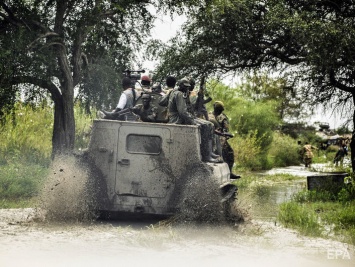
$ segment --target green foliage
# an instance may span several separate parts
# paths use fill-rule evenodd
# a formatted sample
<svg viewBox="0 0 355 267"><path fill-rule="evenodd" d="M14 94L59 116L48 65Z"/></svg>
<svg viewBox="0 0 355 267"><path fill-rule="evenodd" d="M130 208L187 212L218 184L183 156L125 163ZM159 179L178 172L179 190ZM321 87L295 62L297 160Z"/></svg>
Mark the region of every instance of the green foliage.
<svg viewBox="0 0 355 267"><path fill-rule="evenodd" d="M286 135L284 135L278 132L274 132L273 139L269 152L269 157L273 167L284 167L289 166L301 164L299 151L299 147L294 139Z"/></svg>
<svg viewBox="0 0 355 267"><path fill-rule="evenodd" d="M14 114L7 114L5 118L6 123L0 126L0 139L3 140L0 145L0 164L9 164L17 162L24 162L45 165L49 163L51 152L51 141L53 121L52 109L48 106L40 107L36 107L18 102L15 107Z"/></svg>
<svg viewBox="0 0 355 267"><path fill-rule="evenodd" d="M244 98L259 102L266 102L271 100L276 102L275 108L278 115L280 119L284 120L295 119L299 119L307 116L309 111L303 107L305 103L297 94L296 88L294 88L294 84L290 83L287 77L279 77L273 78L265 74L254 71L247 76L246 80L240 87L241 94Z"/></svg>
<svg viewBox="0 0 355 267"><path fill-rule="evenodd" d="M333 145L329 145L331 146L327 147L326 151L329 152L335 152L335 153L339 150L339 146Z"/></svg>
<svg viewBox="0 0 355 267"><path fill-rule="evenodd" d="M37 195L41 184L44 180L47 174L48 168L35 164L22 163L20 162L15 164L0 165L0 197L11 200L18 199L24 199L33 197Z"/></svg>
<svg viewBox="0 0 355 267"><path fill-rule="evenodd" d="M292 88L298 88L302 93L302 102L310 102L314 104L336 105L344 107L344 113L352 110L355 78L353 74L353 64L355 56L355 20L350 19L354 10L352 1L337 1L335 5L333 1L299 1L295 0L279 1L263 1L252 0L248 1L206 1L195 11L191 13L183 28L183 33L172 40L172 45L166 47L165 52L161 53L162 62L158 69L160 73L174 72L198 76L202 74L207 75L219 75L240 73L245 70L265 69L279 73L287 73L292 83Z"/></svg>
<svg viewBox="0 0 355 267"><path fill-rule="evenodd" d="M271 101L261 103L259 102L255 103L250 101L240 100L238 105L234 106L230 112L230 113L235 115L231 117L230 122L231 126L241 138L243 140L245 139L251 149L250 153L259 152L253 155L257 164L252 169L268 169L272 167L268 159L267 154L273 139L273 133L279 122L279 119L275 110L274 107L275 102ZM244 140L238 145L243 146Z"/></svg>
<svg viewBox="0 0 355 267"><path fill-rule="evenodd" d="M83 111L85 110L79 106L81 105L76 105L75 108L74 113L76 124L75 146L76 149L80 150L87 147L89 143L89 141L91 130L92 122L96 115L87 114L87 113ZM94 108L92 114L96 114L95 110Z"/></svg>
<svg viewBox="0 0 355 267"><path fill-rule="evenodd" d="M331 234L336 234L344 239L342 240L355 245L355 187L353 179L354 175L353 172L350 176L346 177L345 186L340 192L334 193L323 190L302 191L296 194L290 202L281 204L278 219L285 225L297 229L306 234L313 235L313 233L308 231L310 224L314 229L314 233L320 236ZM330 230L325 231L325 227Z"/></svg>
<svg viewBox="0 0 355 267"><path fill-rule="evenodd" d="M240 169L247 168L245 169L255 170L262 169L262 165L259 159L259 155L261 154L261 149L259 145L255 134L251 133L243 137L238 135L228 141L233 148L235 156L235 163L237 168Z"/></svg>
<svg viewBox="0 0 355 267"><path fill-rule="evenodd" d="M13 104L16 94L26 97L29 101L34 102L33 97L41 96L45 90L54 102L55 107L52 143L53 154L71 151L74 147L75 124L74 117L74 95L78 92L77 96L88 112L92 106L100 107L108 105L109 99L118 94L117 87L122 78L122 70L130 67L134 57L145 41L153 24L155 16L151 8L160 7L171 8L171 1L136 0L132 1L93 1L89 0L57 1L47 0L45 1L2 1L0 7L0 99L9 100L7 108ZM0 102L0 110L3 111L3 102Z"/></svg>
<svg viewBox="0 0 355 267"><path fill-rule="evenodd" d="M315 212L310 212L305 206L292 202L287 203L282 203L279 208L278 218L285 226L293 228L299 230L303 234L314 236L320 236L323 230L321 226L319 225L317 216Z"/></svg>
<svg viewBox="0 0 355 267"><path fill-rule="evenodd" d="M312 236L320 236L329 237L329 235L336 236L337 239L351 244L355 244L355 201L345 203L347 204L338 202L320 201L313 202L308 202L301 204L297 201L293 201L281 204L278 218L280 222L286 226L299 230L301 233Z"/></svg>
<svg viewBox="0 0 355 267"><path fill-rule="evenodd" d="M6 115L5 123L0 128L0 139L4 140L0 145L0 207L6 208L17 207L25 207L31 204L30 200L37 195L42 182L47 175L51 156L52 119L53 109L44 103L37 107L29 104L17 103L15 106L14 115L10 114ZM76 141L77 149L85 148L88 144L92 121L92 117L87 115L77 104L75 108L76 128Z"/></svg>
<svg viewBox="0 0 355 267"><path fill-rule="evenodd" d="M327 191L309 190L311 191L306 190L308 191L302 191L295 195L293 200L299 203L318 202L334 201L336 197L333 193Z"/></svg>
<svg viewBox="0 0 355 267"><path fill-rule="evenodd" d="M268 169L272 168L274 162L272 158L268 156L270 147L272 143L275 130L280 123L280 114L278 109L280 102L271 98L265 97L259 97L259 99L252 99L251 94L257 89L248 89L249 95L245 93L244 88L250 86L246 83L236 88L229 87L214 80L208 83L208 91L212 98L223 102L225 107L225 112L228 116L230 120L230 129L236 136L229 141L235 152L235 161L238 168L245 168L253 170ZM276 163L281 166L293 162L297 162L291 158L295 153L291 152L285 160L286 163L281 163L282 158ZM286 146L292 146L295 142L289 138L282 143ZM269 86L266 84L261 84L257 88L261 90L263 86ZM208 107L212 110L212 102ZM286 145L288 140L291 145ZM274 148L275 155L271 156L277 156ZM258 94L256 90L254 94Z"/></svg>
<svg viewBox="0 0 355 267"><path fill-rule="evenodd" d="M0 139L4 140L0 145L0 164L13 164L17 162L22 162L30 164L38 164L46 166L49 164L51 155L51 140L53 128L53 108L44 102L40 106L35 106L18 102L15 106L14 113L8 113L5 117L5 122L0 127ZM76 148L81 149L87 147L89 141L89 137L93 116L87 115L79 105L76 105L74 112L76 123Z"/></svg>
<svg viewBox="0 0 355 267"><path fill-rule="evenodd" d="M337 129L336 128L336 133L340 135L349 134L351 134L351 130L347 127L349 126L344 125L342 126Z"/></svg>

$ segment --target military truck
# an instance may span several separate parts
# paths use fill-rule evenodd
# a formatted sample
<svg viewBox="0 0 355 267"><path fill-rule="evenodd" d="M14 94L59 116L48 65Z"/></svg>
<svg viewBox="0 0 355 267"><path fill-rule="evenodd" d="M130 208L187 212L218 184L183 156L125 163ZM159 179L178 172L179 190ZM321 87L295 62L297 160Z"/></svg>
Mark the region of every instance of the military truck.
<svg viewBox="0 0 355 267"><path fill-rule="evenodd" d="M156 123L138 122L98 119L93 122L91 137L86 154L90 160L91 166L97 169L101 181L98 208L102 214L122 214L144 216L142 215L171 216L178 213L184 200L184 191L191 181L197 181L199 186L206 187L201 194L197 193L194 198L198 200L207 190L211 190L211 182L216 185L218 192L221 208L229 216L231 203L235 200L237 189L230 179L230 171L227 163L209 163L201 161L200 144L201 140L199 127L192 125L180 125L164 123Z"/></svg>

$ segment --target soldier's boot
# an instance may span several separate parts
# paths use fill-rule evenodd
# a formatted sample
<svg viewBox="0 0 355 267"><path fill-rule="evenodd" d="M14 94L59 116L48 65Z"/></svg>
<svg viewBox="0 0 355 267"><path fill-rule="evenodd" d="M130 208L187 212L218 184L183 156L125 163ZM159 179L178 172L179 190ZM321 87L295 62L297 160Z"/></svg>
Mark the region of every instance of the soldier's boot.
<svg viewBox="0 0 355 267"><path fill-rule="evenodd" d="M224 161L219 157L220 158L213 158L212 154L214 154L212 150L213 150L212 141L213 140L209 140L206 147L206 154L204 158L203 156L203 161L207 162L216 163L220 163Z"/></svg>
<svg viewBox="0 0 355 267"><path fill-rule="evenodd" d="M211 153L211 157L216 159L220 157L220 155L216 154L212 151Z"/></svg>

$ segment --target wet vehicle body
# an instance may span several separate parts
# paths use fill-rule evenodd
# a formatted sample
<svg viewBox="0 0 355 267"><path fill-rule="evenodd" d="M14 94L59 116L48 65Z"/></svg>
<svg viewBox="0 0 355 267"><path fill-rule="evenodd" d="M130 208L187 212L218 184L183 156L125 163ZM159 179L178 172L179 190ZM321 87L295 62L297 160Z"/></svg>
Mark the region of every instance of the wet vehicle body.
<svg viewBox="0 0 355 267"><path fill-rule="evenodd" d="M201 137L198 126L157 123L135 122L100 119L94 121L89 146L86 153L90 160L92 167L96 168L103 183L99 189L100 193L99 210L106 213L119 213L143 215L172 216L179 210L178 204L181 200L183 191L187 183L193 179L200 179L202 184L212 180L217 184L220 192L220 202L225 206L234 201L237 189L231 182L229 169L227 163L209 163L201 161L200 148Z"/></svg>

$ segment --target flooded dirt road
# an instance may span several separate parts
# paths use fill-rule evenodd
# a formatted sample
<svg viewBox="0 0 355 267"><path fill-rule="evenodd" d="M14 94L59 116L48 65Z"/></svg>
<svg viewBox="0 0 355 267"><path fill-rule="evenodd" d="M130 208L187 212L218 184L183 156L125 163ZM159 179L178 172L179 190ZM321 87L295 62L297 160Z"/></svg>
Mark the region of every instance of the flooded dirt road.
<svg viewBox="0 0 355 267"><path fill-rule="evenodd" d="M42 221L37 209L0 209L0 267L45 266L57 267L126 266L132 267L189 266L212 266L260 266L345 267L355 267L355 255L354 248L344 243L320 238L311 238L300 235L295 231L283 228L276 222L277 204L287 200L295 192L304 186L302 179L299 183L273 186L257 197L241 192L239 196L239 208L251 211L251 215L245 223L236 225L206 225L187 223L172 224L159 222L119 221L96 221L88 223L57 223ZM75 203L76 197L70 198L67 194L56 199L55 204L63 207L67 204ZM70 185L66 191L71 193L78 185ZM51 198L47 196L44 201L48 202ZM298 169L298 173L304 170Z"/></svg>
<svg viewBox="0 0 355 267"><path fill-rule="evenodd" d="M4 267L25 266L61 266L83 266L87 267L94 266L163 266L320 266L336 266L353 267L355 262L354 249L343 243L317 238L312 238L300 236L294 231L285 229L271 222L259 221L252 221L239 226L209 226L185 224L160 226L157 222L95 222L87 224L77 223L60 223L62 224L34 222L35 211L31 209L0 210L0 266Z"/></svg>

